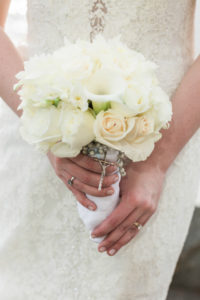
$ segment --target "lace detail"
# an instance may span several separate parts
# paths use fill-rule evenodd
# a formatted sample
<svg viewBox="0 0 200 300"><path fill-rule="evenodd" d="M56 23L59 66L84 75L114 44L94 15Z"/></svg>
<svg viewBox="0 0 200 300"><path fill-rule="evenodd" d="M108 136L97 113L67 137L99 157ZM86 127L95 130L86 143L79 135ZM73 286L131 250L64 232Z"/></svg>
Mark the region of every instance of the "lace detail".
<svg viewBox="0 0 200 300"><path fill-rule="evenodd" d="M92 42L97 33L102 33L104 29L105 25L105 18L104 16L107 12L107 8L105 4L102 0L96 0L93 4L92 8L90 12L90 24L92 28L92 30L90 33L90 41Z"/></svg>
<svg viewBox="0 0 200 300"><path fill-rule="evenodd" d="M180 153L168 172L157 212L143 228L134 240L121 249L116 256L110 257L104 253L100 254L96 251L97 246L89 240L88 232L78 217L76 200L64 184L55 174L46 157L36 152L20 138L18 131L18 120L4 103L0 103L0 155L2 159L0 168L0 298L6 300L102 300L133 300L164 300L189 227L198 190L200 170L200 132L198 131ZM193 59L192 41L195 0L176 1L172 0L153 0L149 1L117 0L92 1L88 0L28 0L29 40L30 54L49 52L62 45L65 36L73 41L79 38L89 40L99 29L107 38L120 34L123 41L159 64L158 76L163 87L171 96ZM94 8L95 2L98 8L96 12Z"/></svg>

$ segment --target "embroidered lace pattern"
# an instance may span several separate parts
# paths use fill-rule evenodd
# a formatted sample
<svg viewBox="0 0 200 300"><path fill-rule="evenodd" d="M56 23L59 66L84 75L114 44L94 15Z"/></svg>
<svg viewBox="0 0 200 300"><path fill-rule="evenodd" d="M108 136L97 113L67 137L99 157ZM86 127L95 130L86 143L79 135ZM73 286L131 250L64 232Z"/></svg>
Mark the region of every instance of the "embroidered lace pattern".
<svg viewBox="0 0 200 300"><path fill-rule="evenodd" d="M95 0L93 4L90 13L90 22L91 28L90 37L90 41L92 42L96 34L101 33L103 32L105 25L105 18L104 16L107 12L107 8L105 2L101 0Z"/></svg>

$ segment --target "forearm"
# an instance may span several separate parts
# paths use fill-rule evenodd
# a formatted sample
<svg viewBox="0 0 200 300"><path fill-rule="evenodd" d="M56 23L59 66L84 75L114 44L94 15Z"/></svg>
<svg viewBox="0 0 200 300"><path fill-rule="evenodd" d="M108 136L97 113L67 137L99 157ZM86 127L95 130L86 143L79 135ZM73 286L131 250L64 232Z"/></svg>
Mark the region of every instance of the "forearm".
<svg viewBox="0 0 200 300"><path fill-rule="evenodd" d="M14 77L19 71L23 70L23 62L21 57L17 50L4 32L0 27L0 96L15 113L19 116L21 115L22 111L17 111L17 108L20 103L20 101L19 97L16 92L13 91L13 86L17 81L18 80Z"/></svg>
<svg viewBox="0 0 200 300"><path fill-rule="evenodd" d="M3 29L6 21L7 16L10 3L10 0L0 0L0 25Z"/></svg>
<svg viewBox="0 0 200 300"><path fill-rule="evenodd" d="M150 165L155 165L165 171L167 170L177 155L180 151L193 135L200 126L200 55L190 68L183 78L172 99L173 113L172 122L171 120L170 128L166 130L162 130L162 138L156 143L155 148L151 156L147 160Z"/></svg>

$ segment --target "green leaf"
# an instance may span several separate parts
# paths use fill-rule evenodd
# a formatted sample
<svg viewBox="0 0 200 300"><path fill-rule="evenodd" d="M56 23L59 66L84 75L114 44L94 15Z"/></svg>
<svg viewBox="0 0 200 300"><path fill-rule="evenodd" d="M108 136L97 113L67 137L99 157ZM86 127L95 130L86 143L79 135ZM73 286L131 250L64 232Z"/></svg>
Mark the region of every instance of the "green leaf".
<svg viewBox="0 0 200 300"><path fill-rule="evenodd" d="M89 107L88 109L89 111L96 120L96 115L94 110L93 109Z"/></svg>
<svg viewBox="0 0 200 300"><path fill-rule="evenodd" d="M105 111L109 109L111 106L110 102L98 102L92 101L92 105L95 112L97 114L101 111Z"/></svg>
<svg viewBox="0 0 200 300"><path fill-rule="evenodd" d="M56 107L58 107L58 105L61 100L58 96L54 101L53 99L53 105Z"/></svg>

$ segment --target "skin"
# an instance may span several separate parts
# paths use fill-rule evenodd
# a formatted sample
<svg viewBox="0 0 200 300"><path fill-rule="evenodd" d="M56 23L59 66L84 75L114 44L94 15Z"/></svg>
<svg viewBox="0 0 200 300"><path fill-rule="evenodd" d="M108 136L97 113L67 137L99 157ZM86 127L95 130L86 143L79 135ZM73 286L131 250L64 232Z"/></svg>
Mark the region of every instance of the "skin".
<svg viewBox="0 0 200 300"><path fill-rule="evenodd" d="M8 12L10 3L10 0L0 0L0 25L3 29L4 28Z"/></svg>
<svg viewBox="0 0 200 300"><path fill-rule="evenodd" d="M200 125L200 57L198 57L186 73L172 98L173 112L173 117L169 129L161 131L163 135L162 139L157 142L154 150L148 159L145 162L131 163L127 166L127 176L122 179L120 184L121 190L121 199L120 203L116 208L93 232L96 237L108 235L98 246L98 251L106 251L108 255L114 255L122 247L132 240L139 231L133 223L137 221L144 226L151 216L156 212L165 177L168 169L180 151L198 129ZM57 175L74 194L76 198L81 204L89 209L90 206L96 209L96 205L93 202L86 198L85 193L101 197L106 195L111 190L110 185L116 180L114 175L110 175L114 171L113 167L109 167L105 178L102 191L97 191L101 169L98 163L90 158L80 155L75 158L57 158L50 151L47 155L51 164ZM20 101L16 93L14 93L12 87L16 80L14 76L16 73L23 69L23 63L20 56L10 40L1 28L0 33L0 63L1 67L0 72L0 95L12 110L19 116L23 113L17 110ZM73 175L75 178L72 188L67 182ZM0 12L2 7L8 1L0 1Z"/></svg>

